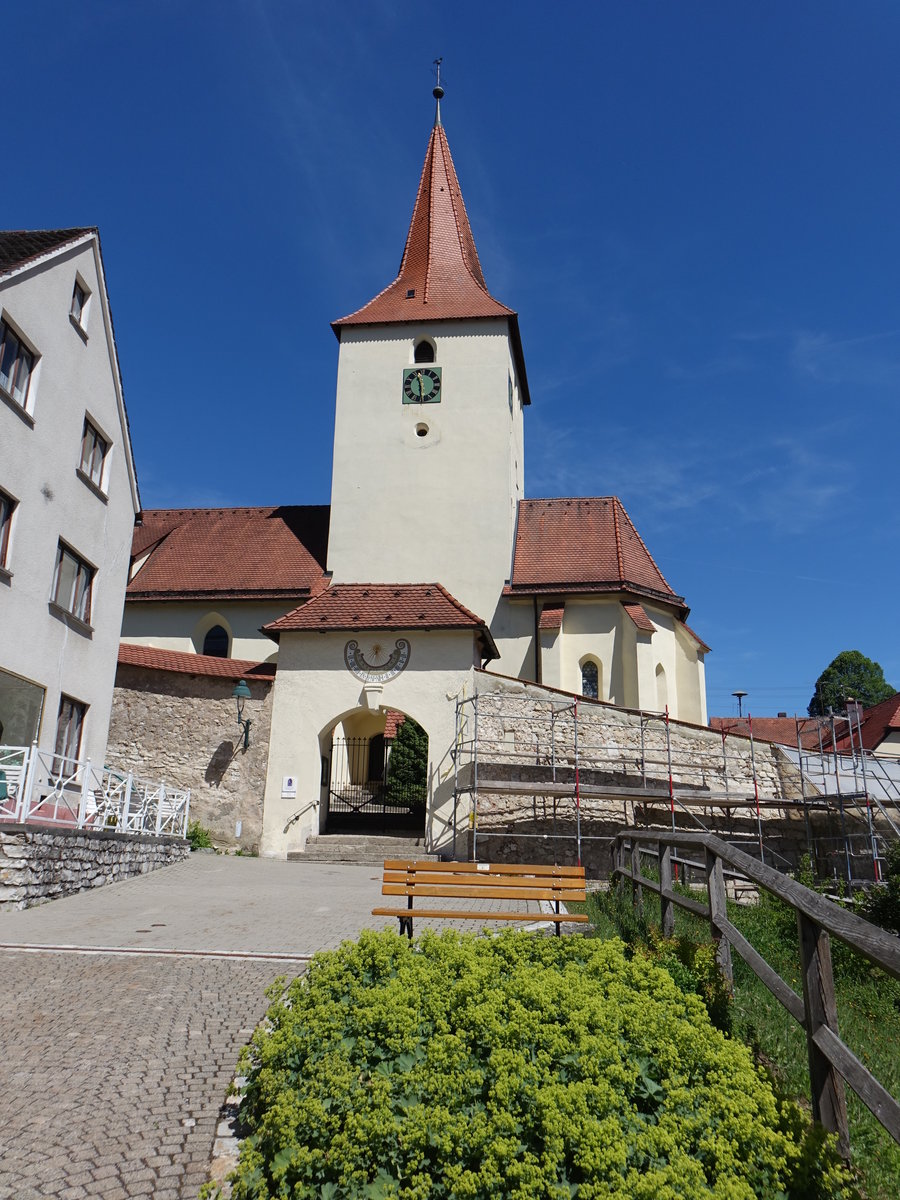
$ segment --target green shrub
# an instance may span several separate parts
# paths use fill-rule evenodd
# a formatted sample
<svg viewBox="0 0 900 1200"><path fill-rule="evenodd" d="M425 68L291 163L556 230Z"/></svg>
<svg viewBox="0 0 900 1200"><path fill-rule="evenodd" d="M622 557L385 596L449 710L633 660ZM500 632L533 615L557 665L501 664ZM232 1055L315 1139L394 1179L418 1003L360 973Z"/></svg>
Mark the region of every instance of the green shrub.
<svg viewBox="0 0 900 1200"><path fill-rule="evenodd" d="M863 917L889 931L900 934L900 838L892 843L885 858L885 881L867 891L860 903L860 912Z"/></svg>
<svg viewBox="0 0 900 1200"><path fill-rule="evenodd" d="M388 757L385 787L385 803L392 806L424 808L427 796L428 750L428 734L416 721L407 716L400 724Z"/></svg>
<svg viewBox="0 0 900 1200"><path fill-rule="evenodd" d="M808 1150L796 1133L805 1123L795 1107L778 1099L746 1047L715 1030L697 996L682 993L667 973L639 956L629 961L620 942L507 933L495 938L428 933L415 943L386 932L363 934L359 942L316 956L309 969L269 1011L267 1024L255 1033L242 1065L250 1074L242 1114L249 1128L234 1181L233 1199L395 1197L399 1200L564 1199L617 1200L832 1198L852 1196L830 1142ZM814 1182L815 1191L798 1190L802 1173Z"/></svg>
<svg viewBox="0 0 900 1200"><path fill-rule="evenodd" d="M189 822L187 833L187 838L190 844L192 850L208 848L213 848L213 844L210 831L201 825L197 820Z"/></svg>

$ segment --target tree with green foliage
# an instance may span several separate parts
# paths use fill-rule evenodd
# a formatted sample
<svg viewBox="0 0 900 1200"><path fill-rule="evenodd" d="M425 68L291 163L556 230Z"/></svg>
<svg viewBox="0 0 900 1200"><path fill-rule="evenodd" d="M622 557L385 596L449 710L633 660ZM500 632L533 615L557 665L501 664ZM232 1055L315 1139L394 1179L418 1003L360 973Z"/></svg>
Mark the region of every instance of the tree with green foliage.
<svg viewBox="0 0 900 1200"><path fill-rule="evenodd" d="M385 800L388 805L424 807L427 798L428 736L424 729L408 715L400 725L390 751L387 768Z"/></svg>
<svg viewBox="0 0 900 1200"><path fill-rule="evenodd" d="M886 682L881 666L857 650L845 650L838 654L821 674L816 682L814 694L808 706L809 716L824 716L830 707L837 711L842 711L848 698L856 699L865 707L870 707L896 694L896 689Z"/></svg>

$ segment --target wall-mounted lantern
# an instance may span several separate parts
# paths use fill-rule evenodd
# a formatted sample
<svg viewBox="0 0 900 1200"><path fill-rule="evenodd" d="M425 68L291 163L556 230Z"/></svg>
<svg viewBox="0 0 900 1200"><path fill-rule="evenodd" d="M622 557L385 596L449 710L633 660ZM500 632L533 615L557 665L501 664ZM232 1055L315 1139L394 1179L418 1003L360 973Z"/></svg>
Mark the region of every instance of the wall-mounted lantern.
<svg viewBox="0 0 900 1200"><path fill-rule="evenodd" d="M242 678L235 686L232 694L237 706L237 721L239 726L243 731L243 751L247 751L249 747L249 733L252 722L250 718L244 718L243 713L246 700L251 699L251 690Z"/></svg>

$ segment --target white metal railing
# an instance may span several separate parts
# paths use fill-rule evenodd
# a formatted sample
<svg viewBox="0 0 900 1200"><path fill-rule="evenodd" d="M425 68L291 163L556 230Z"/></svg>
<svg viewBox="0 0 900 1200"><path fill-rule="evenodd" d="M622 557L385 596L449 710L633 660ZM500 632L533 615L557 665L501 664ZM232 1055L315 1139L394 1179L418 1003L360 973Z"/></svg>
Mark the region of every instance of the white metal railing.
<svg viewBox="0 0 900 1200"><path fill-rule="evenodd" d="M122 833L187 836L191 791L137 778L134 772L95 767L90 760L78 760L42 750L35 743L28 747L0 746L0 820L84 829L105 829Z"/></svg>

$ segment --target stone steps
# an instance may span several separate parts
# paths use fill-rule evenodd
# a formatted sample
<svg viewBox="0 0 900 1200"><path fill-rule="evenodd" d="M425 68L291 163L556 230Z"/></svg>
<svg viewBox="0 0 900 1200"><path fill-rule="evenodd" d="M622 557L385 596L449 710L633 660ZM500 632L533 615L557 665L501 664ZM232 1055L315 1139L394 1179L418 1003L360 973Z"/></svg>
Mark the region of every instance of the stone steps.
<svg viewBox="0 0 900 1200"><path fill-rule="evenodd" d="M425 853L425 835L405 836L353 834L312 835L307 841L305 851L288 853L288 861L376 864L381 865L386 858L410 859L421 861L439 861L440 855Z"/></svg>

